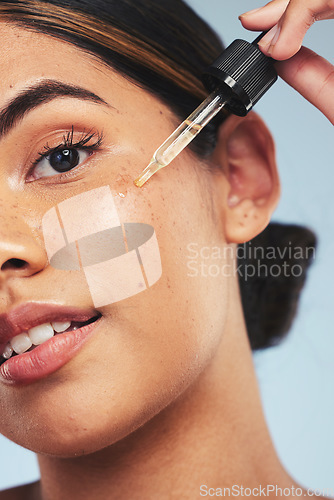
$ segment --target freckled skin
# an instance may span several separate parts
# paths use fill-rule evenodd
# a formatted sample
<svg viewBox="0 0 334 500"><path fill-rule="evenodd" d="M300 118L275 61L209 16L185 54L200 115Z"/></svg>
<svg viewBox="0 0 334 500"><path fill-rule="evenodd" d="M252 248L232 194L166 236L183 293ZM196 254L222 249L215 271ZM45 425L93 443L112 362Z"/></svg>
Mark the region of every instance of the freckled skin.
<svg viewBox="0 0 334 500"><path fill-rule="evenodd" d="M152 225L156 233L162 261L162 277L154 286L134 296L100 309L102 320L94 336L69 363L48 377L23 387L16 387L0 382L0 432L12 440L38 453L48 499L109 499L111 482L115 498L132 498L135 490L143 498L162 498L160 487L174 498L189 498L179 494L188 490L191 500L199 489L193 477L217 481L225 470L225 478L243 477L258 484L264 477L287 480L273 450L263 417L239 297L236 277L189 276L189 244L224 248L227 244L221 217L221 205L228 188L224 175L213 177L190 150L183 152L173 163L156 174L140 189L132 183L149 162L153 152L173 132L178 121L168 107L155 97L98 63L96 59L61 41L3 24L0 33L2 55L0 108L23 88L44 78L55 79L91 90L113 107L64 98L48 103L26 115L10 134L1 140L0 171L0 255L3 263L15 256L28 261L31 271L28 277L12 270L4 274L0 291L1 313L25 301L49 301L72 306L91 307L91 298L83 274L72 271L59 271L48 266L41 227L42 216L58 203L79 193L106 185L110 186L121 222L140 222ZM103 133L103 144L71 178L57 183L56 177L24 183L32 162L47 143L57 145L72 126L80 132L93 129ZM32 498L41 499L38 488L29 490ZM27 492L20 490L15 498L28 498ZM253 461L263 476L254 476Z"/></svg>
<svg viewBox="0 0 334 500"><path fill-rule="evenodd" d="M59 99L31 112L2 142L0 197L2 201L1 230L3 245L21 244L26 260L33 259L40 272L24 280L13 276L7 282L11 293L8 305L13 306L19 302L45 299L76 306L91 306L91 300L84 279L73 272L56 270L46 266L46 259L41 230L41 220L45 212L59 202L89 189L110 185L121 222L143 222L154 225L162 259L162 277L153 287L136 296L100 309L104 319L98 333L70 363L46 379L16 391L0 383L1 432L35 451L69 456L84 448L86 454L114 442L142 424L174 399L198 375L210 358L219 340L225 313L224 297L226 284L187 277L187 244L193 241L212 242L213 223L201 206L208 193L207 179L194 174L194 168L200 168L192 153L184 153L169 167L159 173L140 190L132 182L146 165L155 149L175 129L175 117L159 100L110 71L98 68L97 62L70 46L47 37L21 31L19 39L15 35L16 29L7 27L1 33L6 48L1 65L5 76L2 83L1 106L29 83L44 78L65 80L93 91L119 111L90 103L78 103L73 99ZM26 185L23 179L28 167L20 166L28 152L31 161L45 143L63 136L53 130L63 129L65 124L78 125L87 130L94 126L104 134L102 151L94 154L76 179L60 185L35 181ZM215 325L211 344L204 341L208 321ZM48 52L55 47L61 64L55 64ZM195 306L198 311L195 328L188 314ZM121 199L118 193L120 188L127 196ZM218 296L220 307L212 307ZM94 400L94 407L82 403ZM25 409L23 422L21 411L23 405ZM187 296L189 304L180 299ZM17 414L13 419L4 417ZM8 81L16 83L10 88Z"/></svg>
<svg viewBox="0 0 334 500"><path fill-rule="evenodd" d="M129 188L127 187L132 185L133 180L131 176L127 174L119 174L116 179L115 182L115 187L118 191L117 192L118 196L122 198L126 197L128 189Z"/></svg>

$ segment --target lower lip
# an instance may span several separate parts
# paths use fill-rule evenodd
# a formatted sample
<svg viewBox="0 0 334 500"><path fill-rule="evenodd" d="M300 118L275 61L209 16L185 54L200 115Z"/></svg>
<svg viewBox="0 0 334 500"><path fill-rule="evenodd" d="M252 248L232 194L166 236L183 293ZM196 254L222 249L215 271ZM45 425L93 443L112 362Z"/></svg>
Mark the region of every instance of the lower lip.
<svg viewBox="0 0 334 500"><path fill-rule="evenodd" d="M43 378L53 373L69 362L92 336L96 327L100 322L100 318L96 321L76 330L65 333L58 334L29 352L8 359L0 368L0 373L2 380L14 384L27 384Z"/></svg>

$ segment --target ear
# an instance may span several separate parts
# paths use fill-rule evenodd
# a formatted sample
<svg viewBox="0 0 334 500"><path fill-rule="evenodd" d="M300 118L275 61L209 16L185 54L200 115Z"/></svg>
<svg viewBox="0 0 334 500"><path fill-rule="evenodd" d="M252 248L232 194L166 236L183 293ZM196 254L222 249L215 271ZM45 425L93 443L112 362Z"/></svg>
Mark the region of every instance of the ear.
<svg viewBox="0 0 334 500"><path fill-rule="evenodd" d="M253 238L266 227L279 200L280 188L275 156L275 149L272 137L268 129L260 117L256 113L252 112L245 117L230 116L221 126L218 133L217 145L212 157L212 161L219 166L225 177L227 188L220 192L220 210L222 214L227 243L243 243Z"/></svg>

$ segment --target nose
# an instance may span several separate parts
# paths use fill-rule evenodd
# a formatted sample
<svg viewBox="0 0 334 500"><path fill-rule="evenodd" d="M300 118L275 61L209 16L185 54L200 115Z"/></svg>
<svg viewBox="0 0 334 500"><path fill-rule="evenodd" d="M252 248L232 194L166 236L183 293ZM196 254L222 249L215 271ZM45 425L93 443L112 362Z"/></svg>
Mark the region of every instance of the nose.
<svg viewBox="0 0 334 500"><path fill-rule="evenodd" d="M17 230L14 227L4 233L4 231L0 230L0 284L3 279L14 276L17 277L26 277L31 276L44 269L47 264L47 255L43 245L35 236L29 227L25 227L25 231Z"/></svg>

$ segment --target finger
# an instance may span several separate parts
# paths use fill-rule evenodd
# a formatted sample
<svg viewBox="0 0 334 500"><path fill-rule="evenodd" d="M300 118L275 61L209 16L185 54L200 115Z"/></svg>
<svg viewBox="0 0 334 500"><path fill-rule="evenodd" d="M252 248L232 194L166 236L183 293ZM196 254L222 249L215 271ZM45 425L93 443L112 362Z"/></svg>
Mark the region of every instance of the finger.
<svg viewBox="0 0 334 500"><path fill-rule="evenodd" d="M285 12L279 21L263 38L259 43L259 46L263 52L268 54L275 59L280 60L288 59L297 53L302 45L303 39L307 31L319 16L321 17L326 16L326 18L334 17L334 9L329 8L332 1L324 2L324 0L291 0Z"/></svg>
<svg viewBox="0 0 334 500"><path fill-rule="evenodd" d="M240 21L245 28L250 30L257 31L267 30L277 23L284 13L290 0L273 0L266 5L258 9L253 10L245 13L239 16Z"/></svg>
<svg viewBox="0 0 334 500"><path fill-rule="evenodd" d="M277 63L275 66L279 74L285 81L302 95L315 106L334 124L334 67L329 62L306 47L302 47L300 51L292 58L286 61Z"/></svg>
<svg viewBox="0 0 334 500"><path fill-rule="evenodd" d="M333 8L331 9L324 10L324 11L315 15L315 19L316 21L325 20L334 19L334 13L333 15L334 10L334 2L332 2L333 6Z"/></svg>

